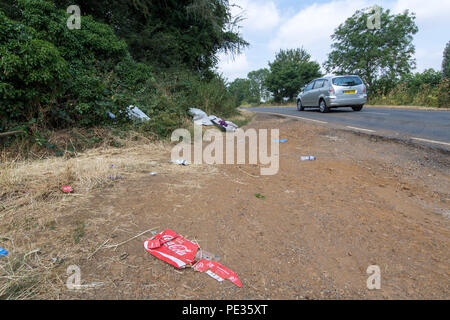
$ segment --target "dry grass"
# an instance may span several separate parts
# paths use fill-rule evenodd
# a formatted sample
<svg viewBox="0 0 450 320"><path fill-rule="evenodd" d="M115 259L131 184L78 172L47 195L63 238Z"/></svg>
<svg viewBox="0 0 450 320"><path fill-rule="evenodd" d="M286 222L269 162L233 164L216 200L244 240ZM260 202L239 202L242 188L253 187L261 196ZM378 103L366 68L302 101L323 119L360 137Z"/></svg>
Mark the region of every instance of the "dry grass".
<svg viewBox="0 0 450 320"><path fill-rule="evenodd" d="M210 166L192 165L188 168L169 163L170 155L170 146L167 142L151 141L138 133L132 132L120 137L114 135L114 141L123 146L119 148L111 147L109 138L97 148L82 152L78 150L58 157L37 153L30 157L21 157L20 151L15 159L11 150L0 152L0 247L9 250L9 256L0 259L0 299L57 298L67 290L65 286L66 262L77 262L90 256L100 244L84 239L86 233L91 234L101 221L97 221L96 212L85 213L81 208L95 197L94 190L110 186L124 179L131 178L138 173L148 173L153 171L173 175L186 171L209 175L216 173L217 169ZM60 131L48 141L63 146L70 142L71 135ZM245 112L240 116L229 119L240 124L246 124L254 117L252 112ZM200 186L191 175L189 182L181 187L195 188ZM75 192L65 195L60 188L65 185L70 185ZM169 192L178 192L176 184L170 184ZM99 132L95 134L107 136L110 132Z"/></svg>
<svg viewBox="0 0 450 320"><path fill-rule="evenodd" d="M105 187L137 172L146 172L155 171L155 165L168 167L164 171L172 171L182 169L168 163L168 146L163 142L121 141L127 146L119 149L105 146L82 153L73 158L53 157L39 160L7 161L3 158L0 164L0 246L9 250L9 256L0 259L0 299L28 299L37 295L41 297L57 297L59 292L64 289L64 281L57 276L66 273L61 268L61 262L65 259L77 259L73 246L80 242L84 234L86 225L83 216L69 217L68 223L60 223L67 218L64 208L70 205L78 205L89 198L91 191L100 187ZM70 185L75 191L71 194L64 194L60 188L64 185Z"/></svg>

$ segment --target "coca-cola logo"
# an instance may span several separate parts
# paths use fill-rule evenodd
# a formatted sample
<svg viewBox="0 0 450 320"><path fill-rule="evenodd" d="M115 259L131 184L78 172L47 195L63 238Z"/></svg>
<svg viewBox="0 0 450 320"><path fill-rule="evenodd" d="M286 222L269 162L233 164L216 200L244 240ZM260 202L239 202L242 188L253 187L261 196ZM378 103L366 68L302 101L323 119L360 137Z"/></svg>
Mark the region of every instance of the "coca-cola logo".
<svg viewBox="0 0 450 320"><path fill-rule="evenodd" d="M164 242L170 241L174 239L174 237L170 235L164 235L161 237L163 241Z"/></svg>
<svg viewBox="0 0 450 320"><path fill-rule="evenodd" d="M193 252L184 245L178 244L174 242L168 242L165 244L169 250L173 251L178 255L183 256L187 254Z"/></svg>

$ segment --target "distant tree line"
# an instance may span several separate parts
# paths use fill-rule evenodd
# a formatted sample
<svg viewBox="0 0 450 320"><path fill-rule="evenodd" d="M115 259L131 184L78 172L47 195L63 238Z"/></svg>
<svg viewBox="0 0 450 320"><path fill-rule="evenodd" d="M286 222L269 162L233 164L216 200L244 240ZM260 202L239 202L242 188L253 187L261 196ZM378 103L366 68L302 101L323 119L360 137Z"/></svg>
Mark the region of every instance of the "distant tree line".
<svg viewBox="0 0 450 320"><path fill-rule="evenodd" d="M426 70L421 73L411 73L417 64L414 58L415 50L413 43L413 36L419 31L415 23L415 15L408 11L395 15L388 10L380 9L380 28L368 28L367 22L373 14L371 8L357 11L336 29L332 36L332 47L327 60L323 65L326 73L335 75L352 74L359 75L367 85L371 103L396 104L410 104L443 107L449 106L449 91L450 53L449 42L445 48L442 68L442 72L431 69ZM303 48L299 49L280 50L273 62L269 62L269 69L265 69L263 79L258 81L261 87L261 91L267 93L264 98L256 92L249 89L255 82L250 73L246 79L237 79L228 86L240 103L249 104L258 104L263 102L278 103L285 101L292 101L304 86L313 79L321 76L320 67Z"/></svg>

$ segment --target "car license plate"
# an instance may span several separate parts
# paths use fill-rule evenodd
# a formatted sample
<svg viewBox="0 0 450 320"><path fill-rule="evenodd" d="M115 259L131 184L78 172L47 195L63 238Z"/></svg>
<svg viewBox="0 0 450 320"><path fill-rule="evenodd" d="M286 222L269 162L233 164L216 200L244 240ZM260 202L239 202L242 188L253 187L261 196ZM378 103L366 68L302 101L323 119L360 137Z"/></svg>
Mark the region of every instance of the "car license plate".
<svg viewBox="0 0 450 320"><path fill-rule="evenodd" d="M356 94L356 90L346 90L345 89L344 94Z"/></svg>

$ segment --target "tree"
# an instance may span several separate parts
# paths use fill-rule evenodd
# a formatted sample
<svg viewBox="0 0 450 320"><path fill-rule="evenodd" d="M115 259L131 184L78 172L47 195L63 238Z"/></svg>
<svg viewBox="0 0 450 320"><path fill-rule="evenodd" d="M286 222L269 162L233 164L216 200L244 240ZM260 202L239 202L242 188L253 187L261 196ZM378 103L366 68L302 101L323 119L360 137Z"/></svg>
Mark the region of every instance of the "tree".
<svg viewBox="0 0 450 320"><path fill-rule="evenodd" d="M371 17L371 13L368 9L357 11L337 28L332 36L332 50L324 64L327 72L339 74L358 74L372 90L376 87L378 81L382 80L384 89L388 90L393 87L399 78L409 73L415 66L414 52L415 48L412 42L414 34L418 33L418 28L415 23L415 15L407 10L403 14L394 15L388 10L379 9L381 25L379 29L375 28L369 29L368 22Z"/></svg>
<svg viewBox="0 0 450 320"><path fill-rule="evenodd" d="M443 59L442 68L443 77L450 79L450 40L445 47Z"/></svg>
<svg viewBox="0 0 450 320"><path fill-rule="evenodd" d="M268 69L264 68L254 71L250 72L247 76L250 82L250 91L251 99L248 101L251 103L261 103L261 100L268 101L270 94L267 89L265 82L267 77L270 73Z"/></svg>
<svg viewBox="0 0 450 320"><path fill-rule="evenodd" d="M234 98L235 102L235 106L238 107L244 103L245 102L249 102L248 99L250 96L250 82L248 79L244 79L238 78L228 85L228 89L231 94Z"/></svg>
<svg viewBox="0 0 450 320"><path fill-rule="evenodd" d="M79 0L76 2L81 8L83 15L91 15L98 20L111 26L119 37L125 40L130 48L131 55L137 60L151 65L157 71L165 71L169 69L179 70L183 68L211 75L210 71L218 62L217 54L221 52L237 54L249 44L238 33L238 23L241 17L233 17L231 13L231 6L227 0L85 0ZM73 0L52 0L63 10L73 3Z"/></svg>
<svg viewBox="0 0 450 320"><path fill-rule="evenodd" d="M269 61L270 73L267 75L265 83L269 91L273 94L275 101L280 102L286 97L292 100L304 85L313 79L321 76L320 69L320 65L316 62L310 60L311 56L303 48L299 49L280 50L275 59L271 64Z"/></svg>

